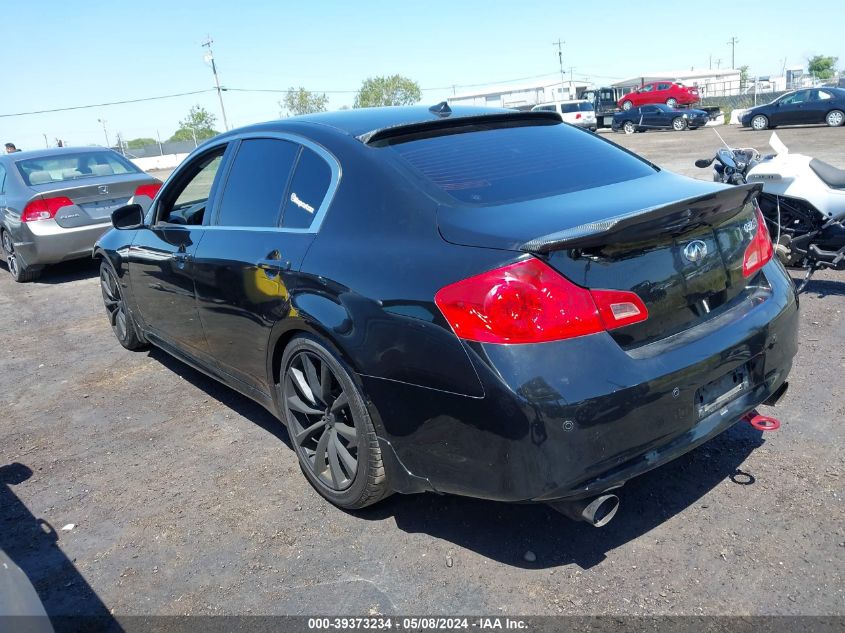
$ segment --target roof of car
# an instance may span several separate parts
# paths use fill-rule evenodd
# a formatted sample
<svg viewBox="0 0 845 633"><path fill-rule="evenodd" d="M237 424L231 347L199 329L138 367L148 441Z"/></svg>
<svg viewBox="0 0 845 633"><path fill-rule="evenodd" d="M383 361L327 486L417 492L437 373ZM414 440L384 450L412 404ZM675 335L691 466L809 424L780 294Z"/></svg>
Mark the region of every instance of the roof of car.
<svg viewBox="0 0 845 633"><path fill-rule="evenodd" d="M431 110L429 105L422 106L401 106L361 108L303 115L251 126L265 129L277 126L283 129L287 123L302 123L320 125L334 128L343 133L358 137L374 131L401 126L440 120L447 118L451 120L474 116L512 113L518 115L519 111L497 108L462 106L451 106L451 114L441 115ZM238 132L250 129L241 128Z"/></svg>

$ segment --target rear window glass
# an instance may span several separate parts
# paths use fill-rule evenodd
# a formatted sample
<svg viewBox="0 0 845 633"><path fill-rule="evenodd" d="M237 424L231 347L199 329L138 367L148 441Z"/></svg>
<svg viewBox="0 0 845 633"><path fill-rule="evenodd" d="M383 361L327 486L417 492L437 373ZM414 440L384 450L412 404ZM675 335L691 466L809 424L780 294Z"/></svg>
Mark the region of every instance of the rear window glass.
<svg viewBox="0 0 845 633"><path fill-rule="evenodd" d="M565 104L561 104L561 109L563 113L571 113L579 111L579 104L575 103L569 103Z"/></svg>
<svg viewBox="0 0 845 633"><path fill-rule="evenodd" d="M655 170L652 166L608 142L564 124L551 124L480 130L445 135L391 144L388 151L395 152L417 173L440 190L461 203L493 204L551 196L598 187L652 175Z"/></svg>
<svg viewBox="0 0 845 633"><path fill-rule="evenodd" d="M17 161L17 167L27 185L35 185L114 175L141 173L139 169L130 162L115 152L105 150L92 152L66 153L38 158L33 158Z"/></svg>
<svg viewBox="0 0 845 633"><path fill-rule="evenodd" d="M592 104L585 102L581 102L579 105L580 110L583 111L594 111L594 108Z"/></svg>

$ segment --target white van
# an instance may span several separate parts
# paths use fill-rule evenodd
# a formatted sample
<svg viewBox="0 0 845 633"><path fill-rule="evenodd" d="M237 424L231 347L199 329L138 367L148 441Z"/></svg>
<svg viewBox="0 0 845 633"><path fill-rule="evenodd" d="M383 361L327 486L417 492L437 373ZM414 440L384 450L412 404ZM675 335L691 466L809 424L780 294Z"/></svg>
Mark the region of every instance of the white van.
<svg viewBox="0 0 845 633"><path fill-rule="evenodd" d="M597 123L593 106L589 101L583 100L566 100L539 104L533 107L531 111L550 111L559 113L564 122L596 132L597 127Z"/></svg>

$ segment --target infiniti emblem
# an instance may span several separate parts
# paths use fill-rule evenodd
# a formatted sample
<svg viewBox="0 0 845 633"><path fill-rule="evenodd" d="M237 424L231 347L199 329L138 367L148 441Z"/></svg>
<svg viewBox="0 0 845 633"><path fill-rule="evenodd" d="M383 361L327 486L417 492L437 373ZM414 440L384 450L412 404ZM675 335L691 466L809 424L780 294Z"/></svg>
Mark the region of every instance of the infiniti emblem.
<svg viewBox="0 0 845 633"><path fill-rule="evenodd" d="M699 263L707 254L708 249L706 243L700 240L694 240L686 245L683 250L684 257L691 263Z"/></svg>
<svg viewBox="0 0 845 633"><path fill-rule="evenodd" d="M109 190L107 185L99 185L98 188L99 193L104 195L109 193Z"/></svg>

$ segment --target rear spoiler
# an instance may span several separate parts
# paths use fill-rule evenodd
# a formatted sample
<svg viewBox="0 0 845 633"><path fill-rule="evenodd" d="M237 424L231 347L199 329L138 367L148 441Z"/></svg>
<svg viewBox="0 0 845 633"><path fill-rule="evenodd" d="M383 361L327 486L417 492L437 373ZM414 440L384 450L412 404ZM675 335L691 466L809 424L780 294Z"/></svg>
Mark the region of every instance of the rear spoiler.
<svg viewBox="0 0 845 633"><path fill-rule="evenodd" d="M537 123L560 123L562 119L558 113L547 111L515 111L502 113L440 118L408 124L397 125L373 130L355 137L366 145L376 146L385 145L389 140L401 137L424 138L453 132L461 128L477 125L523 125Z"/></svg>
<svg viewBox="0 0 845 633"><path fill-rule="evenodd" d="M646 239L658 233L674 234L688 230L695 225L715 225L736 216L762 189L762 184L751 184L727 188L704 195L656 206L585 224L530 240L519 247L521 251L542 254L565 248L585 248L605 245L611 242L634 242Z"/></svg>

